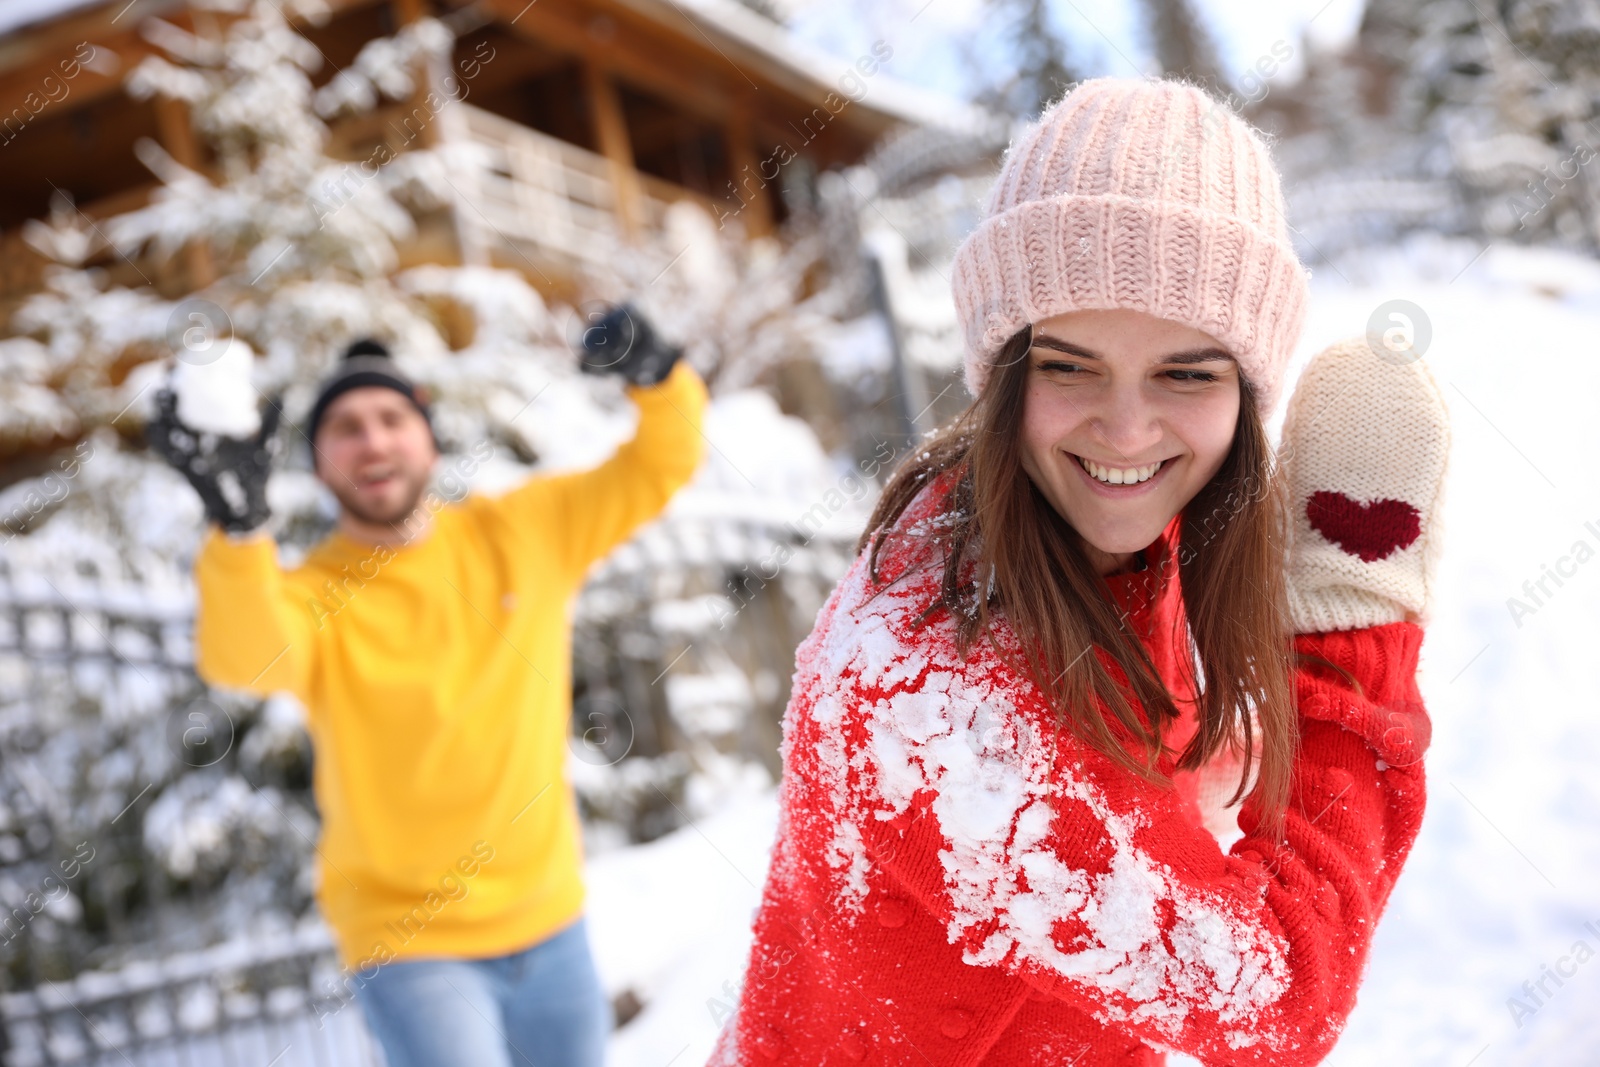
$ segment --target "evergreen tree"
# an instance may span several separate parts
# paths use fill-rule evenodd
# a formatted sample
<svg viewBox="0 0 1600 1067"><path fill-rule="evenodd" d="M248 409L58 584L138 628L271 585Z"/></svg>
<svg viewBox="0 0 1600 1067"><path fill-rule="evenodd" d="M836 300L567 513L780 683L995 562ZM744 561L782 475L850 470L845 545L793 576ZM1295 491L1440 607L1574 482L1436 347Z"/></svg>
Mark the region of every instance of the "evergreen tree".
<svg viewBox="0 0 1600 1067"><path fill-rule="evenodd" d="M1052 25L1047 0L988 0L987 9L1005 25L1004 40L1008 51L1010 74L979 94L979 102L1006 113L1030 120L1062 96L1080 77L1069 58L1066 42Z"/></svg>
<svg viewBox="0 0 1600 1067"><path fill-rule="evenodd" d="M1464 0L1372 0L1363 17L1357 40L1345 55L1313 57L1307 79L1272 103L1280 116L1293 115L1281 155L1309 223L1323 236L1317 243L1335 245L1425 229L1468 236L1484 243L1550 244L1584 252L1600 252L1600 183L1593 160L1600 146L1600 18L1589 0L1511 0L1493 5ZM1315 218L1336 202L1345 218Z"/></svg>
<svg viewBox="0 0 1600 1067"><path fill-rule="evenodd" d="M1165 75L1212 87L1219 87L1220 67L1216 46L1200 20L1190 0L1140 0L1145 26L1156 60Z"/></svg>

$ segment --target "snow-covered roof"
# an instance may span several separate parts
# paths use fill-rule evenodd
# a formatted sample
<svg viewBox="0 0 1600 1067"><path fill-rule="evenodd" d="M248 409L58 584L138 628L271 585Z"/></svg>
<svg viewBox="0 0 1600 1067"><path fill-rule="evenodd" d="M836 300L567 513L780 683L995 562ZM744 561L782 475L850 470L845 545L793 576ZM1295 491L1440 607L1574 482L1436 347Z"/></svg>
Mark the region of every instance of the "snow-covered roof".
<svg viewBox="0 0 1600 1067"><path fill-rule="evenodd" d="M836 90L852 65L797 39L781 26L734 0L617 0L622 7L678 31L686 18L693 22L709 42L737 66L742 55L760 60L764 75L810 98L819 88ZM966 101L905 83L880 70L866 80L866 93L852 104L905 122L973 133L990 128L996 119L989 112Z"/></svg>

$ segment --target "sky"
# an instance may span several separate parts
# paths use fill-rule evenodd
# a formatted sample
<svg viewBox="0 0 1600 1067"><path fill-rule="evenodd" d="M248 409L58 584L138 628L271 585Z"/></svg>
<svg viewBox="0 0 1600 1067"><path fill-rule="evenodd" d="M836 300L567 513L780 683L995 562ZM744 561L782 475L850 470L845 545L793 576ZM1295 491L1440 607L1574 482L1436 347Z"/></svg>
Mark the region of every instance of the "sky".
<svg viewBox="0 0 1600 1067"><path fill-rule="evenodd" d="M848 62L867 52L875 41L884 41L895 53L885 69L904 81L964 97L975 89L973 70L992 67L1001 50L984 0L782 0L793 32L801 39ZM1355 35L1364 0L1197 0L1196 6L1221 53L1224 72L1236 77L1253 66L1281 40L1294 50L1293 56L1273 76L1291 82L1301 70L1302 34L1317 48L1337 48ZM1069 43L1070 57L1085 76L1156 73L1140 24L1139 7L1130 0L1052 0L1050 7L1057 27Z"/></svg>

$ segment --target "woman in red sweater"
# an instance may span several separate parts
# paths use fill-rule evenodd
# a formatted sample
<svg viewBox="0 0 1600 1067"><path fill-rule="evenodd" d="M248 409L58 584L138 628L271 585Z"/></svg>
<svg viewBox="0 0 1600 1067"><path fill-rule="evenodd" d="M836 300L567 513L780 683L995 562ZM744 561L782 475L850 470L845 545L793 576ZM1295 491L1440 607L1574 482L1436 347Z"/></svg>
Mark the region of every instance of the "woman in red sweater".
<svg viewBox="0 0 1600 1067"><path fill-rule="evenodd" d="M1287 239L1277 175L1259 135L1199 90L1170 82L1105 79L1082 83L1014 143L978 229L959 248L952 277L974 403L895 473L862 540L861 551L800 648L784 730L780 824L737 1011L721 1033L712 1063L750 1065L1151 1065L1180 1050L1208 1064L1316 1064L1329 1052L1353 1006L1376 924L1421 823L1430 724L1414 680L1429 603L1450 429L1438 385L1411 349L1359 338L1322 351L1300 375L1275 458L1264 429L1303 319L1307 278ZM1237 838L1225 852L1209 831L1199 779L1219 766L1236 768Z"/></svg>

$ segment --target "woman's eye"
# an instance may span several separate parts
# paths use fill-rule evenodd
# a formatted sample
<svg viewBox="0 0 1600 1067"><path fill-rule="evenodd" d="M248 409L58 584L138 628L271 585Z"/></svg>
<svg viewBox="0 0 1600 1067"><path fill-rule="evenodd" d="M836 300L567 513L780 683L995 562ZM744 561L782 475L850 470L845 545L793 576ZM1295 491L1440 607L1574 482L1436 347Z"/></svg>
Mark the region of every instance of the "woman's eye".
<svg viewBox="0 0 1600 1067"><path fill-rule="evenodd" d="M1174 371L1166 372L1175 380L1189 382L1214 382L1219 379L1214 372L1186 370L1184 371Z"/></svg>
<svg viewBox="0 0 1600 1067"><path fill-rule="evenodd" d="M1048 360L1038 364L1039 369L1045 372L1061 374L1068 374L1082 369L1079 365L1055 360Z"/></svg>

